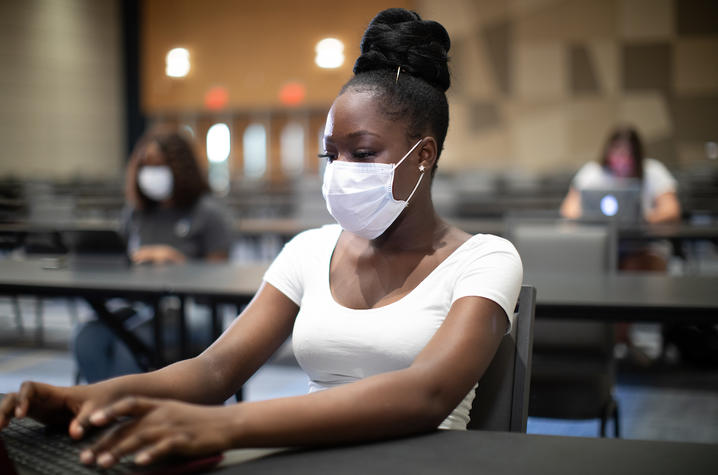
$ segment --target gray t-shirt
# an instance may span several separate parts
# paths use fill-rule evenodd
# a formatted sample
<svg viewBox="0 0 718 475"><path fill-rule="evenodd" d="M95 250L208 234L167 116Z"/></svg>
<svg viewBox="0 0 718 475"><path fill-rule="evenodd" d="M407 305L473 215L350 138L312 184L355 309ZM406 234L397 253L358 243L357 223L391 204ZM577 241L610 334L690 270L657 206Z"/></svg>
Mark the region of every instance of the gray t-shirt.
<svg viewBox="0 0 718 475"><path fill-rule="evenodd" d="M232 229L228 211L213 195L205 194L190 208L155 208L148 210L138 210L129 207L122 211L121 231L128 243L128 250L130 254L142 246L151 245L169 245L180 251L189 259L203 259L209 254L217 252L229 252L232 238Z"/></svg>

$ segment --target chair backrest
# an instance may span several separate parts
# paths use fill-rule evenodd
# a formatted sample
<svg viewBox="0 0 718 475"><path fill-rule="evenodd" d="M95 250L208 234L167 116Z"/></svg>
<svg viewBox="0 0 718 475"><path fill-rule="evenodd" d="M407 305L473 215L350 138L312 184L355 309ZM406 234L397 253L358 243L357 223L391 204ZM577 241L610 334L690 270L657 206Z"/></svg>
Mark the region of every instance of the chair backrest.
<svg viewBox="0 0 718 475"><path fill-rule="evenodd" d="M491 363L478 383L467 429L475 430L493 430L497 431L526 432L528 412L531 365L536 289L531 286L522 286L513 320L512 330L503 339Z"/></svg>
<svg viewBox="0 0 718 475"><path fill-rule="evenodd" d="M507 237L514 245L520 254L524 268L529 274L535 271L568 272L576 273L585 272L611 272L617 269L617 243L615 223L586 223L549 220L517 220L507 224Z"/></svg>

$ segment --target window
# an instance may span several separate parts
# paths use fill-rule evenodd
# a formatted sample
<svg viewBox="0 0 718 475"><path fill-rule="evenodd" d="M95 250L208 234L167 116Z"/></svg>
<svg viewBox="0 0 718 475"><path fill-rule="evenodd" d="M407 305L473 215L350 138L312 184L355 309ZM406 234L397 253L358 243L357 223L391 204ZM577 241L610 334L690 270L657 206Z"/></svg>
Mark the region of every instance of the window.
<svg viewBox="0 0 718 475"><path fill-rule="evenodd" d="M305 128L301 123L293 121L287 124L283 129L280 138L280 156L282 169L287 176L298 176L303 172L304 166L305 147L304 146Z"/></svg>
<svg viewBox="0 0 718 475"><path fill-rule="evenodd" d="M208 172L209 184L212 189L220 193L227 193L229 190L229 172L228 159L230 155L231 147L231 135L229 127L226 123L216 123L209 128L206 139L206 144L207 156L209 163L209 168Z"/></svg>
<svg viewBox="0 0 718 475"><path fill-rule="evenodd" d="M257 123L253 123L246 128L243 137L244 165L244 173L247 178L260 178L265 174L267 166L267 135L265 127L261 124Z"/></svg>

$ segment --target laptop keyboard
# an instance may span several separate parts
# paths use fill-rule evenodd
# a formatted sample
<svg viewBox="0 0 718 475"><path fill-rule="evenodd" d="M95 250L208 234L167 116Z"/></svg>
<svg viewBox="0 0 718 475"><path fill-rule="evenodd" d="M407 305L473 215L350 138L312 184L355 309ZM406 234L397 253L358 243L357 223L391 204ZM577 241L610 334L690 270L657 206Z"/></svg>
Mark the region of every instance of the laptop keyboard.
<svg viewBox="0 0 718 475"><path fill-rule="evenodd" d="M73 441L66 432L47 430L44 425L29 418L12 419L9 425L0 432L0 436L4 440L7 451L11 459L17 466L24 467L39 474L50 475L81 474L95 474L99 473L111 475L132 473L137 471L137 467L129 460L123 461L109 469L102 469L83 465L79 460L79 453L90 441Z"/></svg>

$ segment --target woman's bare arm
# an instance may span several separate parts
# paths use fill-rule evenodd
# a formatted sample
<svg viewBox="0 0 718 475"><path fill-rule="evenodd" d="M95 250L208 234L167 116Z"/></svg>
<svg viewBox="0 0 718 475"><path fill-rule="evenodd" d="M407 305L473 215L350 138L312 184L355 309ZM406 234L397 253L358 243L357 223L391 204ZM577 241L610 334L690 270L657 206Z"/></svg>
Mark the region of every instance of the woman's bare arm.
<svg viewBox="0 0 718 475"><path fill-rule="evenodd" d="M263 284L248 306L225 332L213 344L197 357L175 363L159 370L148 373L124 376L110 380L106 384L122 394L175 399L190 402L207 404L220 403L236 392L289 336L298 308L292 301L271 285Z"/></svg>
<svg viewBox="0 0 718 475"><path fill-rule="evenodd" d="M654 207L645 217L646 221L650 223L662 223L676 221L680 220L681 214L681 208L676 193L672 191L659 195L655 200Z"/></svg>
<svg viewBox="0 0 718 475"><path fill-rule="evenodd" d="M582 212L581 207L581 199L579 191L572 186L564 199L560 208L560 212L563 217L570 219L577 219L581 216Z"/></svg>
<svg viewBox="0 0 718 475"><path fill-rule="evenodd" d="M391 437L433 430L444 420L466 395L487 368L505 332L507 320L503 311L497 304L479 297L465 297L455 302L441 327L409 368L368 377L356 382L306 395L220 407L197 406L146 398L132 398L124 399L91 416L92 424L103 425L115 419L130 416L136 418L130 429L106 437L82 457L88 464L96 458L102 466L107 466L127 454L136 453L143 464L172 453L199 455L234 447L273 446L299 446L333 444Z"/></svg>

